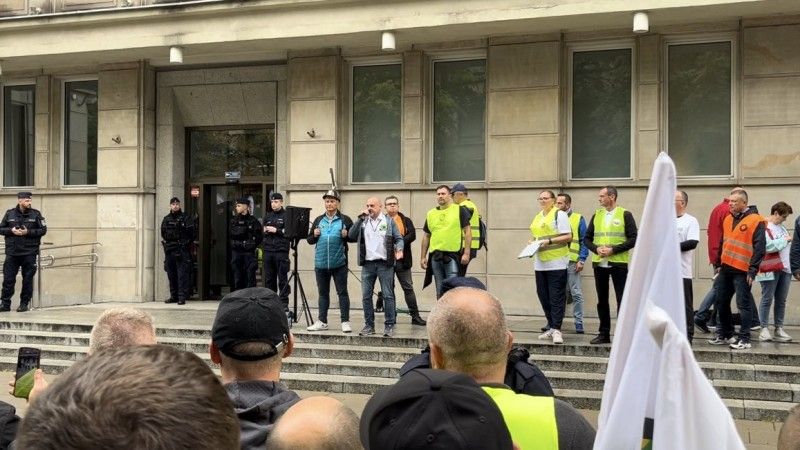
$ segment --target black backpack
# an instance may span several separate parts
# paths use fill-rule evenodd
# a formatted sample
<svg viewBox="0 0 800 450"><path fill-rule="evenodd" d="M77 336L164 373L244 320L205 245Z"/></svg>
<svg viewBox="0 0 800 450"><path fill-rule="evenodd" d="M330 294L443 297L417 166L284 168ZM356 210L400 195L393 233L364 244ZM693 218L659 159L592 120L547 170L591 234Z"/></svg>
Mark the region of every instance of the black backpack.
<svg viewBox="0 0 800 450"><path fill-rule="evenodd" d="M487 225L480 215L479 217L479 230L480 234L479 241L479 246L478 250L485 247L488 252L487 239Z"/></svg>

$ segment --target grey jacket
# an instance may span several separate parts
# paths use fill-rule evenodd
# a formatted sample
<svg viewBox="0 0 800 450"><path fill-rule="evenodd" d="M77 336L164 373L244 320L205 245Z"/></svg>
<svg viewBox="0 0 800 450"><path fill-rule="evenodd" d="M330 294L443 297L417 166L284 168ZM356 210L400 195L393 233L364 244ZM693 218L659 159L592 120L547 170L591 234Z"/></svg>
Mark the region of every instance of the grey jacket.
<svg viewBox="0 0 800 450"><path fill-rule="evenodd" d="M384 239L384 245L387 255L386 264L394 267L395 259L395 251L402 251L404 248L404 240L396 224L388 215L384 215L384 221L382 226L386 226L386 231ZM348 242L358 242L358 265L363 266L366 259L366 250L363 230L366 218L363 215L358 217L348 233Z"/></svg>
<svg viewBox="0 0 800 450"><path fill-rule="evenodd" d="M267 381L236 381L225 385L229 397L232 401L240 424L241 433L240 444L242 450L258 449L263 450L266 446L266 440L276 421L290 407L301 399L295 392L288 389L283 383Z"/></svg>

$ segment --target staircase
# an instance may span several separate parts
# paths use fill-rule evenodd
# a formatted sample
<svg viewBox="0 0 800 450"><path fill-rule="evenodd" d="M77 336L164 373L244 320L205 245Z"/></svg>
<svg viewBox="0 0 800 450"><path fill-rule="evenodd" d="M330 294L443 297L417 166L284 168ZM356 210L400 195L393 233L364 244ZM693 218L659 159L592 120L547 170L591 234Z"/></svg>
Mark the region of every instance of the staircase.
<svg viewBox="0 0 800 450"><path fill-rule="evenodd" d="M393 384L403 363L427 343L423 336L386 339L376 336L362 337L330 331L325 333L309 333L295 326L296 344L294 354L284 362L282 378L290 388L300 390L370 394L380 387ZM698 361L736 419L776 421L784 419L789 408L800 401L800 344L757 343L752 351L735 353L725 348L700 345L694 350ZM534 361L548 377L558 397L582 409L599 409L610 346L592 346L584 342L555 345L521 337L516 344L527 347ZM0 370L15 371L17 349L22 346L33 346L42 349L41 365L46 373L57 374L85 356L88 348L91 325L35 321L19 319L0 322ZM195 353L211 365L208 353L210 334L209 328L186 326L160 327L157 332L159 342Z"/></svg>

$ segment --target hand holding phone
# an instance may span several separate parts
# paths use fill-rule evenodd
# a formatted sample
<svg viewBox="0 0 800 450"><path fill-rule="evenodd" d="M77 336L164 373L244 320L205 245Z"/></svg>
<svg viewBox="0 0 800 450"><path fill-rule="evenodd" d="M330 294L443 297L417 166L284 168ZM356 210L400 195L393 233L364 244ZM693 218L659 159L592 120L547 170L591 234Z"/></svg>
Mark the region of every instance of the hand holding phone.
<svg viewBox="0 0 800 450"><path fill-rule="evenodd" d="M34 383L34 377L36 370L40 365L41 350L37 348L27 347L21 347L18 352L18 356L13 394L17 398L28 398L33 387Z"/></svg>

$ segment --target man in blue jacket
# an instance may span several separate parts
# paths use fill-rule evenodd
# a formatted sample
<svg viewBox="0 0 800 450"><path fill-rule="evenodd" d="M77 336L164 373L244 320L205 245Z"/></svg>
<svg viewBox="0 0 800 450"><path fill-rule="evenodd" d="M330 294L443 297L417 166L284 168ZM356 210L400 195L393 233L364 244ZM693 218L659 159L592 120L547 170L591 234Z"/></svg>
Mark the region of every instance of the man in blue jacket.
<svg viewBox="0 0 800 450"><path fill-rule="evenodd" d="M330 302L330 282L333 278L339 302L341 318L341 328L344 333L350 333L352 329L349 320L349 309L350 301L347 286L347 242L348 232L353 224L351 218L339 212L340 196L336 190L331 189L323 195L326 212L314 219L312 226L312 232L307 239L308 244L315 245L315 272L319 298L319 307L318 320L306 329L310 331L323 331L328 329L327 314Z"/></svg>

